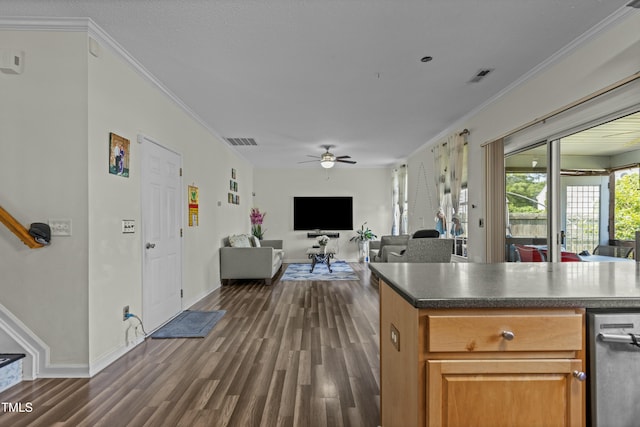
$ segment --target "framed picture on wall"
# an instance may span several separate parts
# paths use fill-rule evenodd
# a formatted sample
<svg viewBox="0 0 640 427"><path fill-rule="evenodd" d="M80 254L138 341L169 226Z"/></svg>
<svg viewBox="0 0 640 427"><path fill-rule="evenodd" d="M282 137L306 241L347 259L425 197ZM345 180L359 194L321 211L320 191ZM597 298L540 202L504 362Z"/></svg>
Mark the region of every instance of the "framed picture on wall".
<svg viewBox="0 0 640 427"><path fill-rule="evenodd" d="M109 173L112 174L128 178L129 174L130 145L130 141L114 133L109 133Z"/></svg>

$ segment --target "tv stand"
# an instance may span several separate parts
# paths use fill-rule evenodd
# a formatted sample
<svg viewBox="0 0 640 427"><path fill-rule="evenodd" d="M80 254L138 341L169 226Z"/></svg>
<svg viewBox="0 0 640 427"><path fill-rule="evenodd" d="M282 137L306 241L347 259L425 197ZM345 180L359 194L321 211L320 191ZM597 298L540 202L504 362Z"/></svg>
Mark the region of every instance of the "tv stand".
<svg viewBox="0 0 640 427"><path fill-rule="evenodd" d="M339 238L341 235L337 232L308 232L307 235L308 238L316 238L325 235L330 238Z"/></svg>

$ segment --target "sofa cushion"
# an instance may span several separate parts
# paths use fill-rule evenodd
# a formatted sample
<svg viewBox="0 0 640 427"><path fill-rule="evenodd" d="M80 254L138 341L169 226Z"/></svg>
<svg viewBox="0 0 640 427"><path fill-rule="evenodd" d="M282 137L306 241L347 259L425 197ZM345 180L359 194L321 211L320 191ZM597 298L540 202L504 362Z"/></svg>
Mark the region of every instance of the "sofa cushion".
<svg viewBox="0 0 640 427"><path fill-rule="evenodd" d="M251 245L249 241L249 237L245 234L241 234L243 235L233 235L229 237L229 243L231 247L242 247L246 248L251 247Z"/></svg>

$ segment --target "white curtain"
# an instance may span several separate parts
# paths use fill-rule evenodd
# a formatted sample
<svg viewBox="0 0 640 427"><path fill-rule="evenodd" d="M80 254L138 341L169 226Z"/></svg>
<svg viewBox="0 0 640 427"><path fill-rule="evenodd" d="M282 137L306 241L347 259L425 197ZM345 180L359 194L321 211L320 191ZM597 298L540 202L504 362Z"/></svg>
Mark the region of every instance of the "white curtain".
<svg viewBox="0 0 640 427"><path fill-rule="evenodd" d="M400 218L399 195L400 191L399 184L398 170L394 169L392 173L392 211L393 213L392 218L391 235L398 235L400 226Z"/></svg>
<svg viewBox="0 0 640 427"><path fill-rule="evenodd" d="M450 219L449 204L445 196L445 192L449 180L448 179L447 172L449 160L449 153L446 145L438 143L433 149L434 161L434 179L436 188L437 202L438 209L442 210L445 215L446 220L445 224L450 224Z"/></svg>
<svg viewBox="0 0 640 427"><path fill-rule="evenodd" d="M450 183L451 205L454 214L459 215L460 213L460 195L462 186L463 172L463 153L465 140L464 136L456 133L447 138L447 148L449 156L449 179Z"/></svg>
<svg viewBox="0 0 640 427"><path fill-rule="evenodd" d="M400 169L398 178L399 182L399 197L400 217L400 221L399 234L408 234L408 173L406 165L402 165L401 169Z"/></svg>
<svg viewBox="0 0 640 427"><path fill-rule="evenodd" d="M393 235L404 234L408 234L408 203L407 198L408 184L407 169L405 164L399 169L394 169L392 175L392 209L393 215L391 233Z"/></svg>

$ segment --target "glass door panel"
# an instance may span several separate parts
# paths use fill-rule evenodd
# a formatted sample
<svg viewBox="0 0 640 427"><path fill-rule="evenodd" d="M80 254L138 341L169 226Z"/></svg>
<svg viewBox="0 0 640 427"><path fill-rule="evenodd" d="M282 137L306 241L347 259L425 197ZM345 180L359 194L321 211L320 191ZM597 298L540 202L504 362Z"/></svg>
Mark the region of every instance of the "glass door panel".
<svg viewBox="0 0 640 427"><path fill-rule="evenodd" d="M548 175L547 166L547 144L543 143L505 157L505 177L507 208L506 229L507 239L508 261L516 261L521 260L517 249L522 246L543 250L546 245L548 225L547 180Z"/></svg>

